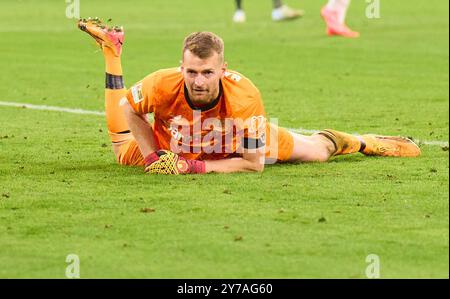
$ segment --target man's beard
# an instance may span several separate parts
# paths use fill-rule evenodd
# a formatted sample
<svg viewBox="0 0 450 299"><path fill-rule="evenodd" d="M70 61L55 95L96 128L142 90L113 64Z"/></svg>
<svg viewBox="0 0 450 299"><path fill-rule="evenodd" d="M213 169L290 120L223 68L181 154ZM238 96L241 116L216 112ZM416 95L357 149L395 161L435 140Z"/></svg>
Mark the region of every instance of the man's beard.
<svg viewBox="0 0 450 299"><path fill-rule="evenodd" d="M190 96L192 102L196 103L197 104L207 104L211 102L215 99L214 97L214 93L206 89L204 90L198 90L192 89Z"/></svg>

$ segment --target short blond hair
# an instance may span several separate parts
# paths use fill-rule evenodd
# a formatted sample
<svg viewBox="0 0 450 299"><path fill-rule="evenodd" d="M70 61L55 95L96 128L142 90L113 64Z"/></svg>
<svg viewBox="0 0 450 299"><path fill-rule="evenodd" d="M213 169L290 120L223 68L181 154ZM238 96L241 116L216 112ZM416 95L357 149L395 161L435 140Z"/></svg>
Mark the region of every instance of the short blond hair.
<svg viewBox="0 0 450 299"><path fill-rule="evenodd" d="M218 54L223 61L224 55L224 44L223 39L211 32L194 32L188 36L184 39L182 56L188 50L196 56L202 59L210 58L214 53L214 52Z"/></svg>

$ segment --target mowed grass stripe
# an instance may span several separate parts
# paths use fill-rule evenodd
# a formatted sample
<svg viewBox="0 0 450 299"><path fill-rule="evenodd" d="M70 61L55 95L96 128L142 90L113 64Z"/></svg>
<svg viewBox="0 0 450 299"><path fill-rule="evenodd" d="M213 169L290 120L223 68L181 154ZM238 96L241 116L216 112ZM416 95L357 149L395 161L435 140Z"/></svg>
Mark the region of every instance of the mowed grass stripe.
<svg viewBox="0 0 450 299"><path fill-rule="evenodd" d="M52 106L31 104L23 103L10 102L0 101L0 106L4 106L17 107L37 110L52 111L80 114L94 115L105 116L105 112L101 111L96 111L86 110L78 108L69 108ZM449 143L445 141L431 141L421 140L415 139L419 144L444 147L449 145ZM287 128L290 130L302 134L311 134L319 132L319 130L310 129L302 128ZM351 132L354 134L358 134L359 133Z"/></svg>

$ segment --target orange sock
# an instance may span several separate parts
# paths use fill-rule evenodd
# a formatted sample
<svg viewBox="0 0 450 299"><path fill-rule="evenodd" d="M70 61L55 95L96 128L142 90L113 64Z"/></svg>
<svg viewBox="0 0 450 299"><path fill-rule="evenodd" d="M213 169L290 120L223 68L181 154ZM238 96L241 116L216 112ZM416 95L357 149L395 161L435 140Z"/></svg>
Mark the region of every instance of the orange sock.
<svg viewBox="0 0 450 299"><path fill-rule="evenodd" d="M103 50L105 61L106 78L105 95L105 105L107 124L110 136L113 143L120 142L130 139L132 136L121 106L120 105L120 101L126 94L126 90L123 81L122 73L121 58L114 55L111 49L104 47Z"/></svg>
<svg viewBox="0 0 450 299"><path fill-rule="evenodd" d="M106 73L110 73L109 74L122 76L121 56L117 57L116 57L111 49L107 47L103 47L103 52L105 60L105 69Z"/></svg>

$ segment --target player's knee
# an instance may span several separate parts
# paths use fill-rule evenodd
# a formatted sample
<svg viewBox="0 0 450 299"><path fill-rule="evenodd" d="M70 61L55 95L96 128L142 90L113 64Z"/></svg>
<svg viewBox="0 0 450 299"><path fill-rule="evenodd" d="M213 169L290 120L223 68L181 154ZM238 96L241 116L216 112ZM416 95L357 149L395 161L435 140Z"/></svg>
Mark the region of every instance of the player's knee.
<svg viewBox="0 0 450 299"><path fill-rule="evenodd" d="M116 160L116 162L120 165L127 166L131 166L136 164L132 162L134 161L130 159L129 159L121 153L120 152L115 154Z"/></svg>
<svg viewBox="0 0 450 299"><path fill-rule="evenodd" d="M133 166L137 164L133 163L134 162L126 159L123 159L123 157L118 155L116 157L116 161L119 165L128 166Z"/></svg>
<svg viewBox="0 0 450 299"><path fill-rule="evenodd" d="M326 162L328 161L330 157L330 153L327 151L321 151L317 153L316 160L318 162Z"/></svg>
<svg viewBox="0 0 450 299"><path fill-rule="evenodd" d="M129 144L125 142L121 142L123 143L113 143L113 150L116 158L116 162L121 165L136 165L138 160L137 157L136 152L133 147L131 148L128 146Z"/></svg>
<svg viewBox="0 0 450 299"><path fill-rule="evenodd" d="M319 162L325 162L329 160L332 155L334 150L334 146L328 141L330 140L325 140L319 135L313 135L312 137L314 141L314 149L315 160Z"/></svg>
<svg viewBox="0 0 450 299"><path fill-rule="evenodd" d="M127 165L129 164L127 159L123 159L123 154L122 154L120 149L120 145L114 144L113 145L113 151L115 155L116 161L118 164L123 165Z"/></svg>

